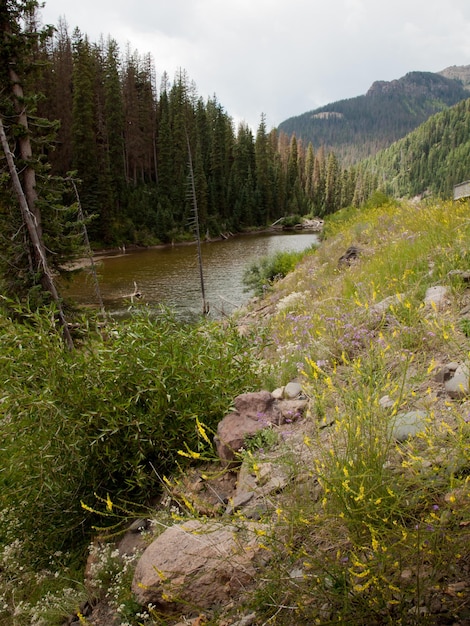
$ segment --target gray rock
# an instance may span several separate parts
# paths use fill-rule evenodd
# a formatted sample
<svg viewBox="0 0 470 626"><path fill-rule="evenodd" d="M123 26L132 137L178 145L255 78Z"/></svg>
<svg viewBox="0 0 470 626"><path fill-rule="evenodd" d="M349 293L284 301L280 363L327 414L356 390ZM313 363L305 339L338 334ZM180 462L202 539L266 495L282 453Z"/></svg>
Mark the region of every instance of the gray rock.
<svg viewBox="0 0 470 626"><path fill-rule="evenodd" d="M279 387L281 388L277 388L271 392L271 394L275 400L282 400L284 397L284 391L285 387Z"/></svg>
<svg viewBox="0 0 470 626"><path fill-rule="evenodd" d="M448 276L452 277L456 277L460 278L463 282L470 282L470 271L468 270L452 270L448 272Z"/></svg>
<svg viewBox="0 0 470 626"><path fill-rule="evenodd" d="M254 492L242 492L238 493L230 500L225 512L226 515L232 515L236 511L242 508L246 505L252 500L254 496Z"/></svg>
<svg viewBox="0 0 470 626"><path fill-rule="evenodd" d="M290 382L285 386L284 391L283 398L286 399L294 399L301 395L302 391L302 388L300 384L296 382Z"/></svg>
<svg viewBox="0 0 470 626"><path fill-rule="evenodd" d="M372 315L383 315L391 306L399 304L403 300L404 296L403 294L397 294L388 297L372 306L369 309L369 313Z"/></svg>
<svg viewBox="0 0 470 626"><path fill-rule="evenodd" d="M446 392L452 399L460 399L466 397L469 392L469 369L467 364L462 364L457 367L453 376L448 380L444 384Z"/></svg>
<svg viewBox="0 0 470 626"><path fill-rule="evenodd" d="M427 289L424 300L425 305L429 307L435 308L439 310L443 309L448 303L448 297L450 292L449 288L445 286L441 286L437 285Z"/></svg>
<svg viewBox="0 0 470 626"><path fill-rule="evenodd" d="M392 437L398 441L403 441L425 430L427 425L427 412L417 410L401 414L398 414L392 424Z"/></svg>
<svg viewBox="0 0 470 626"><path fill-rule="evenodd" d="M434 380L440 383L444 383L453 377L459 365L458 363L453 362L448 364L447 364L440 367L436 368L434 375Z"/></svg>
<svg viewBox="0 0 470 626"><path fill-rule="evenodd" d="M380 406L384 409L389 409L393 407L395 403L394 402L390 397L389 395L385 395L379 399L379 406Z"/></svg>

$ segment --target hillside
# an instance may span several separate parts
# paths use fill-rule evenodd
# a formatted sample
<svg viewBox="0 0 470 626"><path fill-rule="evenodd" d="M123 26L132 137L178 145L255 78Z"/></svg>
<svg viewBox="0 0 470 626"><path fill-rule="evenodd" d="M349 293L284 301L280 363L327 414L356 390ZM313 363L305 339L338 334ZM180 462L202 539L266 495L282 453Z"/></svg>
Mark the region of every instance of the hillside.
<svg viewBox="0 0 470 626"><path fill-rule="evenodd" d="M412 72L397 80L375 82L366 94L353 98L339 101L288 119L281 123L278 130L290 135L294 133L306 143L311 142L317 148L323 145L329 150L335 152L344 165L350 165L385 148L395 141L403 137L434 114L467 98L469 94L461 80L462 72L457 68L450 68L439 74L428 72Z"/></svg>
<svg viewBox="0 0 470 626"><path fill-rule="evenodd" d="M346 210L327 218L322 245L262 299L251 303L237 319L239 333L226 323L186 330L165 327L160 337L155 325L132 317L72 357L62 357L59 343L42 328L42 341L16 320L4 320L5 418L3 494L5 503L1 518L0 624L7 626L57 626L67 623L101 626L222 626L303 626L336 624L424 626L441 625L467 626L470 615L470 456L468 351L470 297L468 263L470 236L467 203L405 204L389 203L360 210ZM309 405L302 417L293 414L281 427L269 423L239 450L240 473L219 464L208 436L240 390L280 388L297 377ZM130 590L142 548L157 541L173 537L172 548L186 574L171 572L171 561L153 568L155 600L141 607ZM84 584L79 572L71 571L64 537L76 532L80 509L93 514L100 540L94 542ZM244 573L238 592L231 572L238 559L218 545L220 558L204 559L194 552L217 528L238 535L237 549L259 557ZM154 473L155 462L176 451L197 463L189 473ZM145 508L128 483L141 485L140 497L164 485L164 498ZM119 530L136 520L126 535L140 546L139 552L124 551ZM236 480L239 498L227 501L220 496L222 486ZM219 566L218 580L203 578L212 562ZM181 555L192 536L192 552L183 564ZM21 422L8 419L16 406L21 407ZM37 475L44 476L45 487L37 498ZM255 539L244 543L246 527L254 529ZM356 252L345 264L338 261L354 246ZM214 603L213 589L221 590L224 600ZM108 472L121 492L112 492ZM215 498L217 506L207 507L207 497ZM111 525L107 543L102 531ZM183 597L190 584L193 596ZM93 494L96 480L101 494Z"/></svg>
<svg viewBox="0 0 470 626"><path fill-rule="evenodd" d="M380 189L387 194L396 197L412 197L420 195L429 195L445 197L451 197L454 184L470 179L470 98L433 116L412 132L389 147L360 164L361 171L371 173L379 182Z"/></svg>

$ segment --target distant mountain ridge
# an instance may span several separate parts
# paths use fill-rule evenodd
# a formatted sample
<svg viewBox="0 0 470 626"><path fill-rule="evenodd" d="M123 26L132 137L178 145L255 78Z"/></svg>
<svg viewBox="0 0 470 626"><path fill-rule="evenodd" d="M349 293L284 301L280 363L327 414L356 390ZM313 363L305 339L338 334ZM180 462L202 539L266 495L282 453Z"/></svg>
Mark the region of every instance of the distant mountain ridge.
<svg viewBox="0 0 470 626"><path fill-rule="evenodd" d="M430 116L470 97L470 66L452 66L438 73L414 71L394 81L375 81L365 95L332 103L286 120L279 125L278 130L290 135L294 134L306 144L311 142L316 150L321 146L336 154L343 165L350 165L376 153L406 135L427 120Z"/></svg>

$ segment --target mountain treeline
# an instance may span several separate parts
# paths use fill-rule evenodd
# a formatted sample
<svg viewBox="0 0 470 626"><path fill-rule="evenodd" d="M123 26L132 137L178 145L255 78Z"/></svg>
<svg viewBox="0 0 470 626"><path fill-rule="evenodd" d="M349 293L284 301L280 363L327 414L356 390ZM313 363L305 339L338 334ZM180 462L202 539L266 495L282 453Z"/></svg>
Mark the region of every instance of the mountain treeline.
<svg viewBox="0 0 470 626"><path fill-rule="evenodd" d="M232 119L215 96L205 100L197 94L196 86L182 69L172 80L165 74L157 87L153 58L127 49L122 53L114 39L92 43L77 28L70 37L66 23L62 22L39 51L43 63L33 92L44 94L37 107L40 117L60 122L54 149L46 151L52 174L66 177L70 171L80 181L78 186L81 203L87 214L93 216L89 228L90 239L108 245L125 243L146 244L174 241L190 236L191 203L188 197L188 144L191 150L201 229L211 237L225 232L265 226L286 215L326 214L351 202L355 183L342 171L336 157L274 130L268 130L263 114L255 134L244 122L235 129Z"/></svg>
<svg viewBox="0 0 470 626"><path fill-rule="evenodd" d="M432 115L467 98L469 94L460 81L437 73L415 71L395 81L377 81L372 85L367 94L329 104L312 111L288 119L280 124L279 130L290 135L294 133L305 142L311 142L315 145L324 145L328 151L333 151L346 167L378 152L404 136L424 122Z"/></svg>
<svg viewBox="0 0 470 626"><path fill-rule="evenodd" d="M421 195L430 195L445 198L451 197L454 185L470 179L470 98L433 116L410 134L361 164L360 169L361 173L375 179L379 188L389 195L396 197L411 197Z"/></svg>

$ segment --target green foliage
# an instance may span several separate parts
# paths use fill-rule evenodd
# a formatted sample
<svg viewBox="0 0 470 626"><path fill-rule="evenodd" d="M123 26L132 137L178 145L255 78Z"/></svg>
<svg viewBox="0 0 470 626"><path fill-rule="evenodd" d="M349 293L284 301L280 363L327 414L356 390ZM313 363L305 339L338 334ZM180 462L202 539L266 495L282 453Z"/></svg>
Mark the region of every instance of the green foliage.
<svg viewBox="0 0 470 626"><path fill-rule="evenodd" d="M412 196L423 194L449 198L452 194L453 186L469 178L468 158L470 154L470 140L468 124L470 101L467 99L433 116L411 133L388 148L361 164L363 175L373 172L377 179L377 183L384 192L395 197Z"/></svg>
<svg viewBox="0 0 470 626"><path fill-rule="evenodd" d="M302 217L299 215L290 215L283 218L282 223L283 228L292 228L302 223Z"/></svg>
<svg viewBox="0 0 470 626"><path fill-rule="evenodd" d="M161 477L185 459L177 454L180 449L202 450L208 445L201 435L201 422L210 433L227 410L233 397L256 386L250 346L230 325L225 328L207 323L186 327L164 312L154 319L143 314L106 329L106 334L71 354L65 353L60 339L51 326L51 315L45 312L29 315L28 323L18 324L5 317L1 317L2 348L0 367L3 382L1 416L4 440L0 452L2 471L0 482L6 510L0 528L0 539L5 540L8 524L13 519L21 519L22 534L28 539L25 549L44 559L48 552L67 546L74 539L87 536L92 518L80 505L93 503L94 495L144 500L159 491Z"/></svg>
<svg viewBox="0 0 470 626"><path fill-rule="evenodd" d="M244 448L247 453L254 453L260 451L266 451L271 449L279 443L279 434L272 428L263 428L263 429L245 439Z"/></svg>
<svg viewBox="0 0 470 626"><path fill-rule="evenodd" d="M280 251L270 256L266 256L258 261L254 261L244 272L243 282L247 291L252 291L257 295L263 295L267 289L277 281L285 277L289 272L293 271L296 266L304 256L315 249L314 245L309 250L297 252L291 251Z"/></svg>

